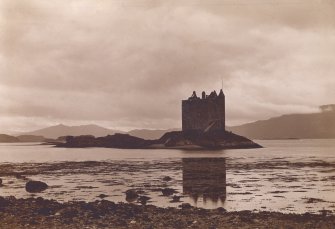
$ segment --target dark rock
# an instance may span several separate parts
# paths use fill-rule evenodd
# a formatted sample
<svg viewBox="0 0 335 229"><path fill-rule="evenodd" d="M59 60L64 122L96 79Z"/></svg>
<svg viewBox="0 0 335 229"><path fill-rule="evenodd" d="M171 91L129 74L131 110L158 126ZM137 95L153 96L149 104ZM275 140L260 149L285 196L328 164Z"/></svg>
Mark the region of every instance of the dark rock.
<svg viewBox="0 0 335 229"><path fill-rule="evenodd" d="M143 205L144 205L148 202L147 201L151 199L150 197L146 196L141 196L138 198L138 202L139 202Z"/></svg>
<svg viewBox="0 0 335 229"><path fill-rule="evenodd" d="M193 207L188 203L183 203L178 207L180 207L184 210L186 209L190 209Z"/></svg>
<svg viewBox="0 0 335 229"><path fill-rule="evenodd" d="M54 213L53 209L48 207L43 207L37 210L37 212L38 214L46 216L51 215L55 214Z"/></svg>
<svg viewBox="0 0 335 229"><path fill-rule="evenodd" d="M163 179L163 181L171 181L173 179L169 176L165 176Z"/></svg>
<svg viewBox="0 0 335 229"><path fill-rule="evenodd" d="M306 202L307 203L313 203L326 202L324 200L317 198L308 198Z"/></svg>
<svg viewBox="0 0 335 229"><path fill-rule="evenodd" d="M180 198L182 197L174 195L172 198L172 199L171 203L175 203L180 202Z"/></svg>
<svg viewBox="0 0 335 229"><path fill-rule="evenodd" d="M217 208L217 212L218 211L222 213L224 213L228 211L224 208L222 207L218 207L220 208Z"/></svg>
<svg viewBox="0 0 335 229"><path fill-rule="evenodd" d="M0 178L0 187L2 184L3 180Z"/></svg>
<svg viewBox="0 0 335 229"><path fill-rule="evenodd" d="M201 149L223 149L246 148L261 148L260 145L246 138L224 130L215 130L206 132L199 130L191 130L187 131L174 131L165 133L161 138L156 141L161 144L162 144L166 147L180 148L191 147L191 148L195 146Z"/></svg>
<svg viewBox="0 0 335 229"><path fill-rule="evenodd" d="M138 197L139 196L136 190L132 189L130 189L126 191L126 201L131 202L135 201Z"/></svg>
<svg viewBox="0 0 335 229"><path fill-rule="evenodd" d="M174 194L175 193L177 192L173 189L171 188L165 188L161 190L163 195L165 196L169 196Z"/></svg>
<svg viewBox="0 0 335 229"><path fill-rule="evenodd" d="M35 199L36 203L41 204L42 204L46 201L41 197L38 197Z"/></svg>
<svg viewBox="0 0 335 229"><path fill-rule="evenodd" d="M102 199L108 197L108 195L103 194L99 194L101 195L96 196Z"/></svg>
<svg viewBox="0 0 335 229"><path fill-rule="evenodd" d="M40 181L28 181L26 184L25 188L27 192L33 193L40 192L41 192L47 189L48 187L49 186L45 183Z"/></svg>

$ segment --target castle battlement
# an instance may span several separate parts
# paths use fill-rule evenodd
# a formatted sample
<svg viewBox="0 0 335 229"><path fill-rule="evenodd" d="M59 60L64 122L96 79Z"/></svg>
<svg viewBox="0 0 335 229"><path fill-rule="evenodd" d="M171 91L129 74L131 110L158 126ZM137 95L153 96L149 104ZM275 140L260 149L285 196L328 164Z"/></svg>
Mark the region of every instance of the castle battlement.
<svg viewBox="0 0 335 229"><path fill-rule="evenodd" d="M201 98L197 96L195 90L193 93L187 100L182 100L182 131L195 130L201 130L206 132L212 130L225 130L225 96L221 88L218 95L215 90L208 95L203 91L201 97Z"/></svg>

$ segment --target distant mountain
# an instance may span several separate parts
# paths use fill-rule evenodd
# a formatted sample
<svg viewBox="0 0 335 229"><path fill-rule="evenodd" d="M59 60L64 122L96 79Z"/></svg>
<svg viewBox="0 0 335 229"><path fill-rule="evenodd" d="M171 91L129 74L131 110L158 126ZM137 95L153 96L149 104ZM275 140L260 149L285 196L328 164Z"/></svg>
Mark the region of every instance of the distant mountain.
<svg viewBox="0 0 335 229"><path fill-rule="evenodd" d="M98 137L105 136L109 134L111 135L115 133L122 133L122 131L120 131L109 129L96 125L90 124L92 125L90 125L68 126L60 124L58 125L49 127L30 132L24 133L24 135L37 135L42 136L46 138L51 138L55 139L61 136L72 135L72 136L87 135L92 135L96 137Z"/></svg>
<svg viewBox="0 0 335 229"><path fill-rule="evenodd" d="M3 143L19 142L21 141L16 137L4 134L0 134L0 142Z"/></svg>
<svg viewBox="0 0 335 229"><path fill-rule="evenodd" d="M128 134L132 136L138 137L143 139L150 140L158 139L164 135L165 133L173 131L180 131L180 129L174 128L175 129L157 130L141 129L137 129L129 131Z"/></svg>
<svg viewBox="0 0 335 229"><path fill-rule="evenodd" d="M5 134L0 134L0 142L6 143L15 142L42 142L51 141L54 139L47 139L42 136L29 135L25 135L13 136Z"/></svg>
<svg viewBox="0 0 335 229"><path fill-rule="evenodd" d="M59 137L64 136L70 135L74 136L85 135L92 135L96 137L99 137L108 135L112 135L116 133L127 133L133 136L145 139L158 139L167 132L181 130L176 128L174 129L159 130L139 129L132 130L128 132L124 132L119 130L115 130L106 128L96 125L90 124L92 125L68 126L62 124L57 125L49 127L30 132L22 133L18 137L23 139L27 139L29 135L30 136L35 136L35 138L40 137L56 139Z"/></svg>
<svg viewBox="0 0 335 229"><path fill-rule="evenodd" d="M335 138L335 105L325 105L320 107L321 111L320 113L301 114L290 114L245 124L237 126L227 127L226 129L242 136L252 139L281 139L304 138L310 139L325 138ZM61 136L65 136L70 135L74 136L85 135L91 135L98 137L115 134L116 133L126 133L121 131L106 128L96 125L92 125L68 126L60 124L60 125L53 126L30 132L23 133L17 138L7 135L0 135L0 141L12 142L27 141L36 141L42 137L56 139ZM173 131L178 131L181 129L174 128L176 129L157 130L141 129L137 129L127 132L129 135L140 138L149 140L158 139L166 133ZM36 135L34 136L26 136L28 135Z"/></svg>
<svg viewBox="0 0 335 229"><path fill-rule="evenodd" d="M322 112L318 113L302 114L293 114L285 115L278 117L270 118L272 119L258 121L242 125L230 127L227 127L227 129L237 134L253 139L284 139L297 138L306 139L331 138L335 138L335 111L332 109L322 109Z"/></svg>

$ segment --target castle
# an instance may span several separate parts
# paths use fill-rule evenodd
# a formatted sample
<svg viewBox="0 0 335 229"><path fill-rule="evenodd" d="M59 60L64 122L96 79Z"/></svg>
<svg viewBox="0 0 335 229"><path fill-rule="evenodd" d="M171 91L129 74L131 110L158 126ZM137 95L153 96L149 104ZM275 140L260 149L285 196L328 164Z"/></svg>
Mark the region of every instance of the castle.
<svg viewBox="0 0 335 229"><path fill-rule="evenodd" d="M200 99L194 90L192 96L187 99L182 101L182 131L196 130L200 130L206 132L213 130L225 130L225 96L221 88L218 96L215 90L208 95L203 91Z"/></svg>

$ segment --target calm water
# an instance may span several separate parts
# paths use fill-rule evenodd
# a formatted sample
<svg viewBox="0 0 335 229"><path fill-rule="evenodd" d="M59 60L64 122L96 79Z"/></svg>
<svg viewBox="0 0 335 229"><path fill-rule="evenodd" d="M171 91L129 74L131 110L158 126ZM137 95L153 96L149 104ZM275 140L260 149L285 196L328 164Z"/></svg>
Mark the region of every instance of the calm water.
<svg viewBox="0 0 335 229"><path fill-rule="evenodd" d="M17 197L28 197L33 196L26 192L24 187L27 179L40 180L45 182L51 187L42 193L33 195L60 201L77 200L93 201L101 198L101 194L105 195L105 199L117 202L126 202L125 191L129 189L137 190L140 194L152 198L146 203L164 207L176 207L185 202L199 207L210 208L223 207L230 211L239 210L260 210L302 213L307 212L316 213L321 210L335 211L335 140L277 140L275 141L257 141L266 148L260 149L209 151L157 150L128 150L101 148L70 149L32 144L0 144L0 176L3 180L3 185L0 189L0 195L4 196L13 195ZM175 196L180 197L180 202L174 202L172 196L162 196L161 188L172 188L176 190ZM171 180L164 180L164 176L169 176ZM129 200L137 204L137 199Z"/></svg>

